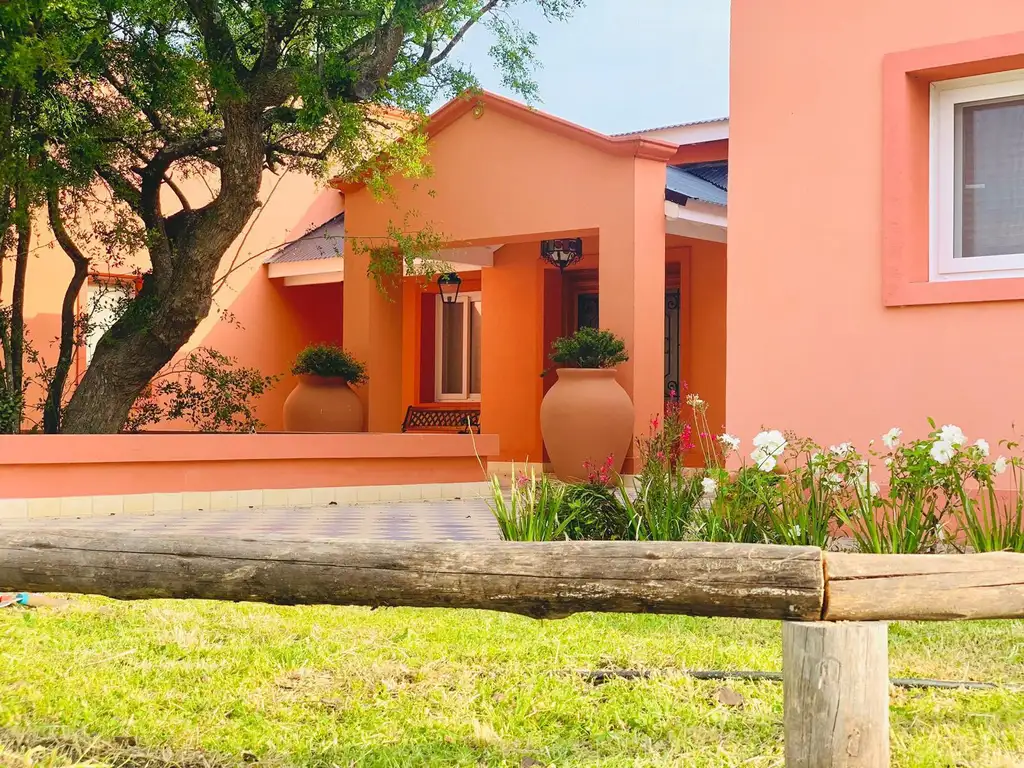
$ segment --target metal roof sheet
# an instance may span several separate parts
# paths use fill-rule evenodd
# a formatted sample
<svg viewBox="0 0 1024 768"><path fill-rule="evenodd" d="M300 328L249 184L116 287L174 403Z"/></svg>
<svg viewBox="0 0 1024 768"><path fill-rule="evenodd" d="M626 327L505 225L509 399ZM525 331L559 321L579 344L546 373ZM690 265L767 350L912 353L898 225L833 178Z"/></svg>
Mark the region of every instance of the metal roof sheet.
<svg viewBox="0 0 1024 768"><path fill-rule="evenodd" d="M665 130L722 122L727 122L730 118L727 116L666 125L615 134L611 134L611 136L628 136Z"/></svg>
<svg viewBox="0 0 1024 768"><path fill-rule="evenodd" d="M727 192L728 188L728 160L684 164L677 166L679 168L690 174L709 182Z"/></svg>
<svg viewBox="0 0 1024 768"><path fill-rule="evenodd" d="M684 205L687 199L693 199L716 205L727 206L727 163L700 163L681 166L668 166L666 170L666 199ZM720 186L715 180L722 181Z"/></svg>
<svg viewBox="0 0 1024 768"><path fill-rule="evenodd" d="M336 258L342 256L345 230L344 224L345 218L343 212L298 239L284 246L266 259L264 263L275 263L298 262L322 259Z"/></svg>

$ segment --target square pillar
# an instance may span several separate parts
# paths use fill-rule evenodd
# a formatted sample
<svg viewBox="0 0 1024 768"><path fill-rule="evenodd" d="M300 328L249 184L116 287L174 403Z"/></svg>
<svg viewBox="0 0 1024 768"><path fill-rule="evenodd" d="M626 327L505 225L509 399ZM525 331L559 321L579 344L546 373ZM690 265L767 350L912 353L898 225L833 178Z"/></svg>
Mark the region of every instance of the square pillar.
<svg viewBox="0 0 1024 768"><path fill-rule="evenodd" d="M357 389L366 409L368 432L399 432L404 418L402 392L402 368L403 296L401 275L393 278L383 293L368 273L369 255L353 251L351 240L346 239L344 247L345 272L344 277L343 326L345 348L358 359L366 363L369 380L367 384Z"/></svg>
<svg viewBox="0 0 1024 768"><path fill-rule="evenodd" d="M665 165L659 161L634 159L632 194L624 196L614 213L600 227L599 296L599 320L601 328L614 332L625 340L630 361L618 368L618 379L633 401L635 414L634 437L647 434L651 418L662 415L664 407L665 311L665 216L664 209ZM623 471L633 471L632 461L628 458Z"/></svg>
<svg viewBox="0 0 1024 768"><path fill-rule="evenodd" d="M495 252L492 267L483 268L481 278L483 313L482 343L481 422L483 432L499 435L500 454L491 460L539 463L543 462L543 444L540 431L539 411L545 383L540 374L547 367L545 341L545 272L540 256L539 242L503 246Z"/></svg>

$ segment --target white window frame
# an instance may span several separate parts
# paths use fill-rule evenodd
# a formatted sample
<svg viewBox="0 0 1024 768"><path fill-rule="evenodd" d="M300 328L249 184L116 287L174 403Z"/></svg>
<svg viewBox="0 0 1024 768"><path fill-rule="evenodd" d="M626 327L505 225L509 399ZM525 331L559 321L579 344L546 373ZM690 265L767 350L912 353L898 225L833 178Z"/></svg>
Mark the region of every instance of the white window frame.
<svg viewBox="0 0 1024 768"><path fill-rule="evenodd" d="M930 238L929 279L935 282L1024 277L1024 253L962 258L958 256L962 243L958 211L962 182L956 160L958 141L955 116L957 106L961 104L1024 96L1024 69L1000 73L935 82L931 85L930 186Z"/></svg>
<svg viewBox="0 0 1024 768"><path fill-rule="evenodd" d="M470 369L470 302L480 303L482 314L482 292L472 292L460 293L456 302L463 306L463 390L459 393L442 394L443 366L443 302L441 296L437 296L435 313L435 402L480 402L481 394L468 392L471 378Z"/></svg>
<svg viewBox="0 0 1024 768"><path fill-rule="evenodd" d="M86 282L84 291L86 311L90 317L94 311L93 306L93 291L102 289L111 292L124 288L126 295L130 293L132 298L138 294L137 284L135 278L118 276L110 277L106 276L96 277L90 276ZM90 363L95 352L95 347L102 336L114 323L102 329L94 340L90 340L88 333L82 341L81 358L87 368Z"/></svg>

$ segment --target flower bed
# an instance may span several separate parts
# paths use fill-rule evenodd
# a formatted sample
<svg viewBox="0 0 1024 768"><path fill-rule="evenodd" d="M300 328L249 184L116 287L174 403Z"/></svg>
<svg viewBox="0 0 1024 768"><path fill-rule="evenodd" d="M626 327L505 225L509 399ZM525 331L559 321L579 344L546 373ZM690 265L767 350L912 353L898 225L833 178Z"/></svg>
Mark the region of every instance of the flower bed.
<svg viewBox="0 0 1024 768"><path fill-rule="evenodd" d="M728 434L713 435L706 420L707 403L692 393L685 398L686 409L670 404L663 419L653 418L649 434L636 441L641 470L630 485L613 474L610 460L585 466L586 483L563 484L543 476L519 474L508 497L495 481L493 510L506 540L597 539L733 541L853 548L870 553L923 553L939 551L1024 551L1024 462L1016 442L1000 441L1001 453L995 457L986 439L969 440L957 425L932 426L926 437L906 441L902 429L892 428L863 452L847 441L827 448L792 433L768 428L753 436L751 453L743 452L741 438ZM703 455L703 469L684 469L683 456L697 446Z"/></svg>

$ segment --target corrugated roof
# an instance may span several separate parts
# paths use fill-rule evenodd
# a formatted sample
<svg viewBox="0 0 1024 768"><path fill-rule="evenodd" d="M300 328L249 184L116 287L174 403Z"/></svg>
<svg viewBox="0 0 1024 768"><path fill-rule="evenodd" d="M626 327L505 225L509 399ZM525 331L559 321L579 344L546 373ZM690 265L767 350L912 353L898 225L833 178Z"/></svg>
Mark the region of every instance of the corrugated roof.
<svg viewBox="0 0 1024 768"><path fill-rule="evenodd" d="M265 263L274 263L297 262L342 257L345 229L343 212L308 233L299 239L288 244L266 259Z"/></svg>
<svg viewBox="0 0 1024 768"><path fill-rule="evenodd" d="M684 205L689 198L716 205L727 206L727 189L728 171L726 162L720 163L702 163L679 166L668 166L666 174L666 200Z"/></svg>
<svg viewBox="0 0 1024 768"><path fill-rule="evenodd" d="M691 174L711 183L725 191L728 190L728 160L715 161L696 163L683 164L675 166Z"/></svg>
<svg viewBox="0 0 1024 768"><path fill-rule="evenodd" d="M667 125L666 125L610 135L614 136L628 136L678 128L682 128L694 126L728 121L730 117L726 116Z"/></svg>

